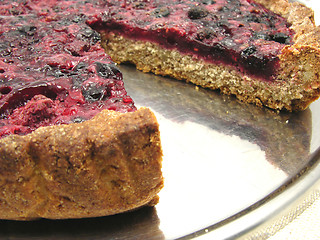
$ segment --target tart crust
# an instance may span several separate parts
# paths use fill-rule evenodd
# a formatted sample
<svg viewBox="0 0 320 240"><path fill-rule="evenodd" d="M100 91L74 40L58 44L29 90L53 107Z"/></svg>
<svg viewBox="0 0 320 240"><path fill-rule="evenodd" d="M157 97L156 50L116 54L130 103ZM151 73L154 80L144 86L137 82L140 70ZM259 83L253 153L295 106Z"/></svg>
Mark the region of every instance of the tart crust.
<svg viewBox="0 0 320 240"><path fill-rule="evenodd" d="M286 18L295 32L293 45L284 47L279 57L280 61L279 68L276 73L273 81L264 81L241 73L234 68L229 66L210 63L203 60L191 54L183 54L176 50L170 50L162 48L156 43L130 39L121 35L106 31L102 34L103 46L114 61L119 63L128 62L134 63L138 69L147 72L152 72L156 74L170 76L180 80L185 80L201 86L212 89L217 89L226 94L232 94L242 101L279 110L285 109L290 111L303 110L307 108L309 104L318 98L320 94L320 49L319 45L320 39L320 28L315 26L313 14L312 10L299 3L290 3L285 0L274 0L272 1L261 0L255 1L262 4L269 9Z"/></svg>
<svg viewBox="0 0 320 240"><path fill-rule="evenodd" d="M154 206L158 201L157 194L163 186L161 167L162 154L158 124L154 115L148 108L141 108L133 113L121 113L113 111L104 110L92 119L82 123L65 125L42 127L25 136L11 135L0 139L0 200L1 204L0 219L26 220L40 218L58 219L95 217L115 214L148 205Z"/></svg>

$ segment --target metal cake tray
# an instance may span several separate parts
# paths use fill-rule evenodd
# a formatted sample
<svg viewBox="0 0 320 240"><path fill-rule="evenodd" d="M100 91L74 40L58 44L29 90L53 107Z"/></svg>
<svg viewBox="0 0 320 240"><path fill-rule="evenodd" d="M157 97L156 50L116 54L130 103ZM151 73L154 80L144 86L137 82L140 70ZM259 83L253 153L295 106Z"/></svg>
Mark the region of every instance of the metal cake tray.
<svg viewBox="0 0 320 240"><path fill-rule="evenodd" d="M240 237L252 232L283 213L291 207L318 183L320 176L320 101L316 101L305 111L293 113L285 112L277 113L271 110L242 103L231 96L222 95L219 92L198 88L193 85L167 78L139 72L132 66L119 66L124 75L126 89L138 106L149 106L155 113L159 121L164 155L163 162L163 170L165 185L160 194L160 203L154 207L145 207L132 212L100 218L72 220L40 220L29 222L0 221L0 239L180 239L222 239Z"/></svg>

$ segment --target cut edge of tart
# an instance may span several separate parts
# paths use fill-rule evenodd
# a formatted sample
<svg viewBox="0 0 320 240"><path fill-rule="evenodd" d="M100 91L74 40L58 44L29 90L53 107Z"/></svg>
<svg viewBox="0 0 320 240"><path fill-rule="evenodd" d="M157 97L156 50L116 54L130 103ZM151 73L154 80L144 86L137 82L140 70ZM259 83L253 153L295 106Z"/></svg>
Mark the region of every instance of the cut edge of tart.
<svg viewBox="0 0 320 240"><path fill-rule="evenodd" d="M277 57L279 59L272 81L262 79L251 74L247 74L240 71L236 67L224 64L210 62L192 53L183 53L177 49L167 48L153 41L136 39L124 35L116 31L101 28L102 30L102 44L108 53L115 62L120 63L130 62L136 65L137 69L147 72L151 72L161 75L170 76L176 79L183 80L211 89L217 89L226 94L232 94L242 101L255 104L259 106L266 106L273 109L280 110L284 109L290 111L304 110L315 100L319 98L320 92L320 28L315 26L312 10L299 3L290 3L284 0L276 1L264 1L262 0L257 2L285 18L291 25L290 29L294 30L293 40L293 44L284 46Z"/></svg>

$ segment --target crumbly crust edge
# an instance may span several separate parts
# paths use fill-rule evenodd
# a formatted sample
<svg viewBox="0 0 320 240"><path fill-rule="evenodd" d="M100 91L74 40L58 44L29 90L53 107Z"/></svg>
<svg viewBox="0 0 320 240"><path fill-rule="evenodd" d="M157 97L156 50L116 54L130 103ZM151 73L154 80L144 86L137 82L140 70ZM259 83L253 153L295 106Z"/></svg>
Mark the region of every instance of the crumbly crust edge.
<svg viewBox="0 0 320 240"><path fill-rule="evenodd" d="M162 165L162 154L159 127L155 116L149 108L142 108L132 113L122 113L104 110L92 119L82 123L65 125L42 127L27 135L23 136L13 135L0 139L0 200L1 206L0 219L21 220L27 220L41 218L59 219L74 218L85 218L111 215L135 209L145 205L154 206L158 201L158 192L163 188Z"/></svg>

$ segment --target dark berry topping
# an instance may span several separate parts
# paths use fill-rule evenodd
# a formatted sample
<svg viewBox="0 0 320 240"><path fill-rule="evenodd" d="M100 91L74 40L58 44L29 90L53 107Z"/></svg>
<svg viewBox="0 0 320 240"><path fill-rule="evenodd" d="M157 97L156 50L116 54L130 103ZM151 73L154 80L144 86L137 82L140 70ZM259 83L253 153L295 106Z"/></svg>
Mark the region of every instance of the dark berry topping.
<svg viewBox="0 0 320 240"><path fill-rule="evenodd" d="M290 40L290 37L287 35L283 33L279 32L280 33L277 33L273 35L270 36L271 39L276 42L283 44L289 44Z"/></svg>
<svg viewBox="0 0 320 240"><path fill-rule="evenodd" d="M170 10L169 8L164 6L165 7L162 7L158 8L153 11L153 15L157 18L168 17L170 14Z"/></svg>
<svg viewBox="0 0 320 240"><path fill-rule="evenodd" d="M257 51L256 47L255 46L251 46L245 49L241 52L241 56L245 58L251 55Z"/></svg>
<svg viewBox="0 0 320 240"><path fill-rule="evenodd" d="M76 72L83 72L88 68L88 64L84 62L82 62L78 63L74 68L73 71Z"/></svg>
<svg viewBox="0 0 320 240"><path fill-rule="evenodd" d="M9 94L12 90L13 89L9 86L2 86L4 87L0 87L0 94L5 95Z"/></svg>
<svg viewBox="0 0 320 240"><path fill-rule="evenodd" d="M213 0L201 0L200 2L206 5L214 4L217 2Z"/></svg>
<svg viewBox="0 0 320 240"><path fill-rule="evenodd" d="M135 111L136 109L132 100L126 93L122 80L122 76L119 70L106 54L103 48L99 45L100 35L87 24L91 16L104 11L104 5L95 1L33 1L29 3L17 4L17 9L22 8L23 15L15 16L5 11L2 7L10 8L12 2L4 0L0 3L0 14L7 14L12 16L1 16L0 33L0 138L12 134L24 135L33 131L39 127L60 124L78 123L90 119L104 109L126 112Z"/></svg>
<svg viewBox="0 0 320 240"><path fill-rule="evenodd" d="M197 35L196 39L201 41L205 39L208 39L214 35L215 33L213 29L205 27L205 28L200 29L197 33Z"/></svg>
<svg viewBox="0 0 320 240"><path fill-rule="evenodd" d="M139 9L144 9L146 4L147 3L141 2L137 2L133 4L134 8Z"/></svg>
<svg viewBox="0 0 320 240"><path fill-rule="evenodd" d="M267 34L262 32L256 32L253 34L253 38L258 39L262 39L268 41L272 40L272 37L271 39L270 35Z"/></svg>
<svg viewBox="0 0 320 240"><path fill-rule="evenodd" d="M29 36L33 36L35 33L37 29L35 26L30 26L26 25L24 26L19 26L17 29L19 32L25 35Z"/></svg>
<svg viewBox="0 0 320 240"><path fill-rule="evenodd" d="M119 69L113 64L108 64L97 62L96 63L96 70L99 75L104 78L119 79L123 78L122 77L122 75Z"/></svg>
<svg viewBox="0 0 320 240"><path fill-rule="evenodd" d="M92 82L88 82L82 86L82 93L86 101L91 102L100 101L104 100L110 96L110 91L107 87L103 85L103 83Z"/></svg>
<svg viewBox="0 0 320 240"><path fill-rule="evenodd" d="M187 14L190 19L194 20L203 18L207 16L209 12L208 11L206 8L200 6L197 6L193 7L189 9Z"/></svg>
<svg viewBox="0 0 320 240"><path fill-rule="evenodd" d="M96 31L90 28L84 28L84 29L80 31L80 38L83 39L87 40L93 45L100 41L101 39L100 34Z"/></svg>
<svg viewBox="0 0 320 240"><path fill-rule="evenodd" d="M236 67L242 72L265 80L272 81L279 61L278 57L285 45L293 44L293 37L294 33L286 19L272 12L261 5L249 0L187 0L181 1L157 0L140 1L145 3L144 9L133 10L131 4L123 5L114 0L109 0L113 4L107 12L102 26L130 38L153 41L168 49L176 49L183 53L194 54L207 61ZM158 9L160 4L166 9L170 9L170 14L165 17L160 13L165 11ZM255 68L258 64L260 68L258 72ZM255 49L256 53L250 53ZM245 63L246 59L250 64Z"/></svg>
<svg viewBox="0 0 320 240"><path fill-rule="evenodd" d="M87 119L85 119L81 117L78 116L74 118L73 117L72 122L76 123L80 123L85 121Z"/></svg>

